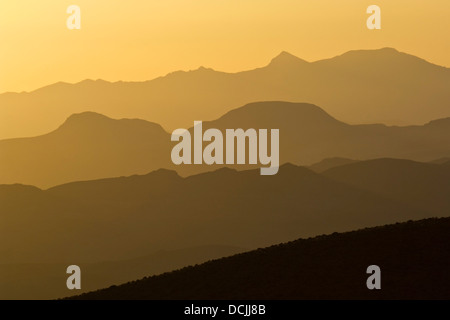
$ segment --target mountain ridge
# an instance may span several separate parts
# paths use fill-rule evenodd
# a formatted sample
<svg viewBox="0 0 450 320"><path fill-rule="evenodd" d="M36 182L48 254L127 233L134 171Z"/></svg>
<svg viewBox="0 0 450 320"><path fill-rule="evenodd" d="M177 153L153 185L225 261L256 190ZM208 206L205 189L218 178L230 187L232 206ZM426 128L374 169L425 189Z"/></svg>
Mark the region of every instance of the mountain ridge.
<svg viewBox="0 0 450 320"><path fill-rule="evenodd" d="M174 250L160 250L143 256L117 261L102 261L94 263L80 263L79 267L83 270L83 292L94 290L132 280L138 277L170 271L192 264L196 264L246 251L244 248L216 245L188 248L182 248ZM66 276L65 271L71 263L70 261L61 261L56 263L42 264L37 263L13 264L0 264L0 300L27 299L39 300L46 299L55 299L65 295L68 289L60 284L66 282Z"/></svg>
<svg viewBox="0 0 450 320"><path fill-rule="evenodd" d="M450 101L450 69L434 65L419 58L394 50L379 49L352 52L331 58L312 62L307 62L288 53L281 53L263 67L234 73L222 72L203 67L195 70L174 72L151 80L137 82L127 81L108 82L103 80L85 80L74 84L58 83L41 88L28 93L0 94L0 120L0 139L42 134L49 131L71 114L90 110L116 118L139 118L161 124L166 130L189 126L195 119L210 121L232 109L256 101L280 101L306 102L321 106L333 117L347 123L382 123L390 125L403 125L422 124L431 120L450 116L446 106Z"/></svg>
<svg viewBox="0 0 450 320"><path fill-rule="evenodd" d="M138 299L167 300L173 299L184 300L224 300L344 299L446 299L450 297L448 287L450 280L449 273L441 267L450 263L447 248L450 242L450 218L436 218L368 228L344 233L336 233L284 243L192 266L155 276L147 277L117 286L66 298L82 300L101 300L105 299L118 300ZM368 290L366 286L368 265L379 265L381 272L381 290Z"/></svg>
<svg viewBox="0 0 450 320"><path fill-rule="evenodd" d="M311 64L320 63L342 57L346 58L353 55L363 53L363 54L370 53L377 53L382 52L395 53L395 55L406 56L410 57L418 61L422 61L440 68L450 70L450 68L442 65L435 64L427 60L408 53L402 52L392 47L382 47L378 49L353 49L329 58L326 58L313 61L307 61L287 51L282 51L270 60L269 63L256 69L264 68L270 66L274 61L281 60L281 61L304 62L304 64ZM208 70L225 74L235 74L244 73L255 69L246 70L235 72L229 72L216 70L210 67L199 66L197 69L189 70L177 70L151 79L139 81L125 81L121 80L115 81L110 81L103 79L89 79L89 78L75 82L71 82L59 81L30 91L12 92L12 91L0 93L0 95L5 94L9 94L32 93L41 89L50 87L54 85L56 86L61 85L75 85L87 83L106 83L110 84L125 83L145 83L171 75L178 72L185 73L194 72L200 70Z"/></svg>
<svg viewBox="0 0 450 320"><path fill-rule="evenodd" d="M399 201L319 175L306 168L288 164L281 167L276 176L261 176L258 169L243 171L224 169L183 178L171 171L162 170L143 175L69 183L45 190L40 190L30 187L0 186L0 206L3 222L0 226L0 259L9 263L70 261L91 262L106 260L118 260L141 255L150 251L188 246L208 245L212 243L249 248L294 239L299 235L308 236L319 233L349 230L363 226L370 226L411 219L428 217L429 213Z"/></svg>
<svg viewBox="0 0 450 320"><path fill-rule="evenodd" d="M171 150L176 143L171 141L169 133L160 125L146 120L134 119L113 119L91 111L70 116L56 129L46 134L36 137L0 140L0 165L5 169L0 172L0 184L21 183L46 188L72 181L89 180L146 173L162 168L176 170L180 175L185 176L218 169L227 165L185 165L175 166L171 160ZM364 160L386 157L408 159L419 161L429 161L450 156L450 118L434 121L422 126L388 126L380 124L368 125L351 125L337 120L321 108L313 104L271 101L253 103L231 110L215 120L203 122L203 130L214 128L221 130L241 128L245 130L251 128L280 129L280 164L289 162L298 165L310 165L326 158L342 158ZM229 165L235 169L240 170L261 167L258 165ZM192 133L192 123L187 129Z"/></svg>

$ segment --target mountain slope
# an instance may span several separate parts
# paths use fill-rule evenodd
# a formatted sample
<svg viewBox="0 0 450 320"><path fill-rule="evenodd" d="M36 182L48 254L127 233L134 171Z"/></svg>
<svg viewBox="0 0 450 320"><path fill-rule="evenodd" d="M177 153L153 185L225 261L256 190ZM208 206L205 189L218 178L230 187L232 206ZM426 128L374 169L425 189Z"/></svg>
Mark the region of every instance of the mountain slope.
<svg viewBox="0 0 450 320"><path fill-rule="evenodd" d="M318 173L321 173L329 169L347 164L354 163L358 161L358 160L349 159L345 158L333 157L335 158L327 158L323 160L308 167L311 170Z"/></svg>
<svg viewBox="0 0 450 320"><path fill-rule="evenodd" d="M86 80L76 84L58 83L27 93L5 93L0 95L0 139L39 135L50 131L72 114L87 111L92 111L116 118L139 118L159 123L169 131L179 127L190 127L194 120L211 120L230 110L251 102L277 100L312 103L321 106L334 117L350 123L422 124L435 119L450 116L448 105L450 101L450 70L427 62L419 58L388 48L374 50L356 50L333 58L310 63L286 53L281 54L264 67L253 70L234 73L226 73L204 68L186 72L179 71L146 82L114 82Z"/></svg>
<svg viewBox="0 0 450 320"><path fill-rule="evenodd" d="M153 251L216 244L248 248L255 248L307 236L336 231L346 231L358 228L427 217L430 213L405 205L398 201L355 188L319 175L305 168L287 164L281 167L279 173L273 176L260 176L259 170L237 171L226 168L181 179L174 171L159 170L146 175L72 183L52 188L44 191L13 186L0 187L0 208L2 222L0 226L0 263L14 263L31 262L35 263L68 262L72 264L111 260L122 260L144 255Z"/></svg>
<svg viewBox="0 0 450 320"><path fill-rule="evenodd" d="M230 111L216 120L203 122L203 130L210 128L216 128L224 132L230 128L256 128L279 129L280 135L280 163L292 163L302 165L309 165L330 157L336 157L362 160L386 157L409 159L417 161L427 161L450 154L450 118L434 120L422 126L411 126L401 127L372 124L364 125L350 125L337 120L332 117L319 107L305 103L293 103L278 101L251 103L239 108ZM179 166L174 168L181 174L186 175L215 169L223 167L219 165L205 166ZM237 170L259 167L259 166L242 166L231 166Z"/></svg>
<svg viewBox="0 0 450 320"><path fill-rule="evenodd" d="M202 263L212 259L216 259L245 251L241 248L215 245L165 251L159 251L142 257L126 260L97 262L99 263L78 264L82 271L82 293L122 283L153 274L167 272L190 265ZM68 276L65 272L70 263L54 263L36 264L31 263L27 264L0 264L0 300L25 299L55 299L68 294L68 290L65 284Z"/></svg>
<svg viewBox="0 0 450 320"><path fill-rule="evenodd" d="M56 130L44 136L5 140L0 141L0 183L5 184L17 183L33 185L44 188L73 181L88 180L145 173L161 168L173 169L183 176L219 169L224 165L173 165L171 161L171 150L176 143L170 141L170 136L158 125L141 120L114 120L95 113L82 113L71 117ZM450 118L433 121L423 126L391 127L380 125L350 125L336 120L317 106L309 104L273 101L269 102L252 103L231 111L216 120L203 122L203 130L210 128L218 128L225 134L226 130L237 128L280 129L280 163L291 163L305 165L316 163L326 158L335 157L364 160L385 157L391 157L425 161L450 155ZM232 167L239 170L261 167L259 165L245 166L240 165Z"/></svg>
<svg viewBox="0 0 450 320"><path fill-rule="evenodd" d="M308 239L303 239L222 259L164 274L74 297L74 299L196 299L202 300L215 299L290 299L450 299L450 275L444 267L450 263L448 251L450 243L450 218L424 220L355 231L341 234L335 234ZM366 272L367 267L375 264L381 268L381 290L367 290L366 281L369 276Z"/></svg>
<svg viewBox="0 0 450 320"><path fill-rule="evenodd" d="M450 189L450 167L443 165L424 163L420 163L407 160L393 159L375 159L336 167L324 172L323 175L341 182L360 188L371 191L390 198L399 200L412 206L432 212L438 215L444 212L450 212L450 197L448 196Z"/></svg>
<svg viewBox="0 0 450 320"><path fill-rule="evenodd" d="M142 174L170 165L170 136L159 125L138 119L130 119L114 120L99 114L88 112L72 115L56 130L48 134L32 138L21 138L0 141L0 168L0 184L19 183L47 187L78 180L90 180L114 176Z"/></svg>

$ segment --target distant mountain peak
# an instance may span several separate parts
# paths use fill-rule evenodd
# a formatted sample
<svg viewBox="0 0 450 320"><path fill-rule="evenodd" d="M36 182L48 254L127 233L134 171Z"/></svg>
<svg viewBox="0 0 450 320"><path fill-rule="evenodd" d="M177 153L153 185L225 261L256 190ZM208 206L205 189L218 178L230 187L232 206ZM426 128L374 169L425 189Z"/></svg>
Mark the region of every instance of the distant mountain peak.
<svg viewBox="0 0 450 320"><path fill-rule="evenodd" d="M274 60L277 59L295 59L302 60L292 54L286 51L283 51L275 57Z"/></svg>
<svg viewBox="0 0 450 320"><path fill-rule="evenodd" d="M94 84L92 83L101 84L107 84L111 82L101 79L86 79L84 80L83 80L75 84Z"/></svg>
<svg viewBox="0 0 450 320"><path fill-rule="evenodd" d="M270 66L289 66L303 64L308 64L308 62L295 56L288 52L284 51L282 51L282 52L272 59L269 65Z"/></svg>
<svg viewBox="0 0 450 320"><path fill-rule="evenodd" d="M396 49L392 47L384 47L382 48L373 50L376 51L392 52L394 53L394 52L398 53L400 52Z"/></svg>
<svg viewBox="0 0 450 320"><path fill-rule="evenodd" d="M208 68L203 66L200 66L199 68L194 71L215 71L211 68Z"/></svg>
<svg viewBox="0 0 450 320"><path fill-rule="evenodd" d="M273 115L276 113L281 112L286 116L287 114L290 119L300 119L309 123L315 123L316 125L319 123L346 125L333 117L319 107L313 104L306 103L279 101L261 101L259 102L253 102L232 110L223 115L220 119L226 119L231 117L235 119L250 117L254 118L257 113L260 119L262 118L271 119L272 123L274 119Z"/></svg>
<svg viewBox="0 0 450 320"><path fill-rule="evenodd" d="M76 113L71 115L67 118L66 122L80 121L85 120L107 120L105 119L111 120L113 120L106 116L95 112L89 111L84 111L86 112Z"/></svg>
<svg viewBox="0 0 450 320"><path fill-rule="evenodd" d="M355 58L361 59L362 58L367 59L372 62L376 61L378 59L395 59L397 62L400 58L402 62L406 56L408 59L412 58L415 60L424 60L419 58L397 50L397 49L390 47L384 47L377 49L371 49L351 50L342 54L342 55L336 57L331 59L340 58L347 58L352 60L353 62ZM327 60L329 59L324 59Z"/></svg>
<svg viewBox="0 0 450 320"><path fill-rule="evenodd" d="M160 168L151 172L146 175L148 177L170 178L180 179L181 178L179 174L176 171L164 168Z"/></svg>
<svg viewBox="0 0 450 320"><path fill-rule="evenodd" d="M57 131L62 130L62 131L79 133L107 131L114 132L117 130L130 130L131 127L134 130L151 130L156 134L160 134L165 135L166 133L163 128L159 124L140 119L132 118L123 118L119 119L111 118L102 114L90 111L76 113L69 116L63 124L59 127Z"/></svg>
<svg viewBox="0 0 450 320"><path fill-rule="evenodd" d="M365 49L351 50L344 53L343 55L353 53L363 53L376 54L378 53L389 54L387 53L394 54L402 53L396 49L392 47L381 47L383 48L373 49Z"/></svg>
<svg viewBox="0 0 450 320"><path fill-rule="evenodd" d="M111 123L115 120L108 117L104 115L94 112L90 111L85 111L87 112L76 113L69 116L66 120L59 128L59 130L64 129L66 130L70 128L76 128L80 130L85 130L88 128L96 128L100 124Z"/></svg>

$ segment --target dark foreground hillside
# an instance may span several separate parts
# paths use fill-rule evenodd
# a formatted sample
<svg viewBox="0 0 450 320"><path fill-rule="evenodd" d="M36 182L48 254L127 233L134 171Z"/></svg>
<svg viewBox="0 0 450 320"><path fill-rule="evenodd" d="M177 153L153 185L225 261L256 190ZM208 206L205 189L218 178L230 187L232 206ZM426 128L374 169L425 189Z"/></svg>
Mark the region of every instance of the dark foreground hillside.
<svg viewBox="0 0 450 320"><path fill-rule="evenodd" d="M78 299L450 299L450 273L448 269L450 262L450 218L441 218L402 223L350 232L299 240L249 252L160 275L74 297ZM381 290L369 290L366 286L367 277L366 270L368 266L374 264L381 267Z"/></svg>

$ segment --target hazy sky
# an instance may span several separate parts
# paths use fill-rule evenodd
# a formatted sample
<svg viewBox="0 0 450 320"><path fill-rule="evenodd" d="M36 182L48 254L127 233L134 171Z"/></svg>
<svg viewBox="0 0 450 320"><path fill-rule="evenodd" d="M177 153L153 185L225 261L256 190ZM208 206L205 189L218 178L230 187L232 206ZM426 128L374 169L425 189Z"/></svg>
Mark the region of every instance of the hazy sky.
<svg viewBox="0 0 450 320"><path fill-rule="evenodd" d="M189 70L204 66L219 70L233 72L262 66L268 63L275 55L284 50L309 61L335 56L349 50L378 48L387 46L422 57L431 62L450 67L450 0L444 0L274 0L70 0L9 0L0 2L0 91L27 91L59 81L77 82L87 78L115 81L120 80L148 80L175 70ZM380 5L382 15L382 30L371 31L366 28L366 8L372 4ZM70 30L66 28L67 8L71 3L81 7L81 30Z"/></svg>

